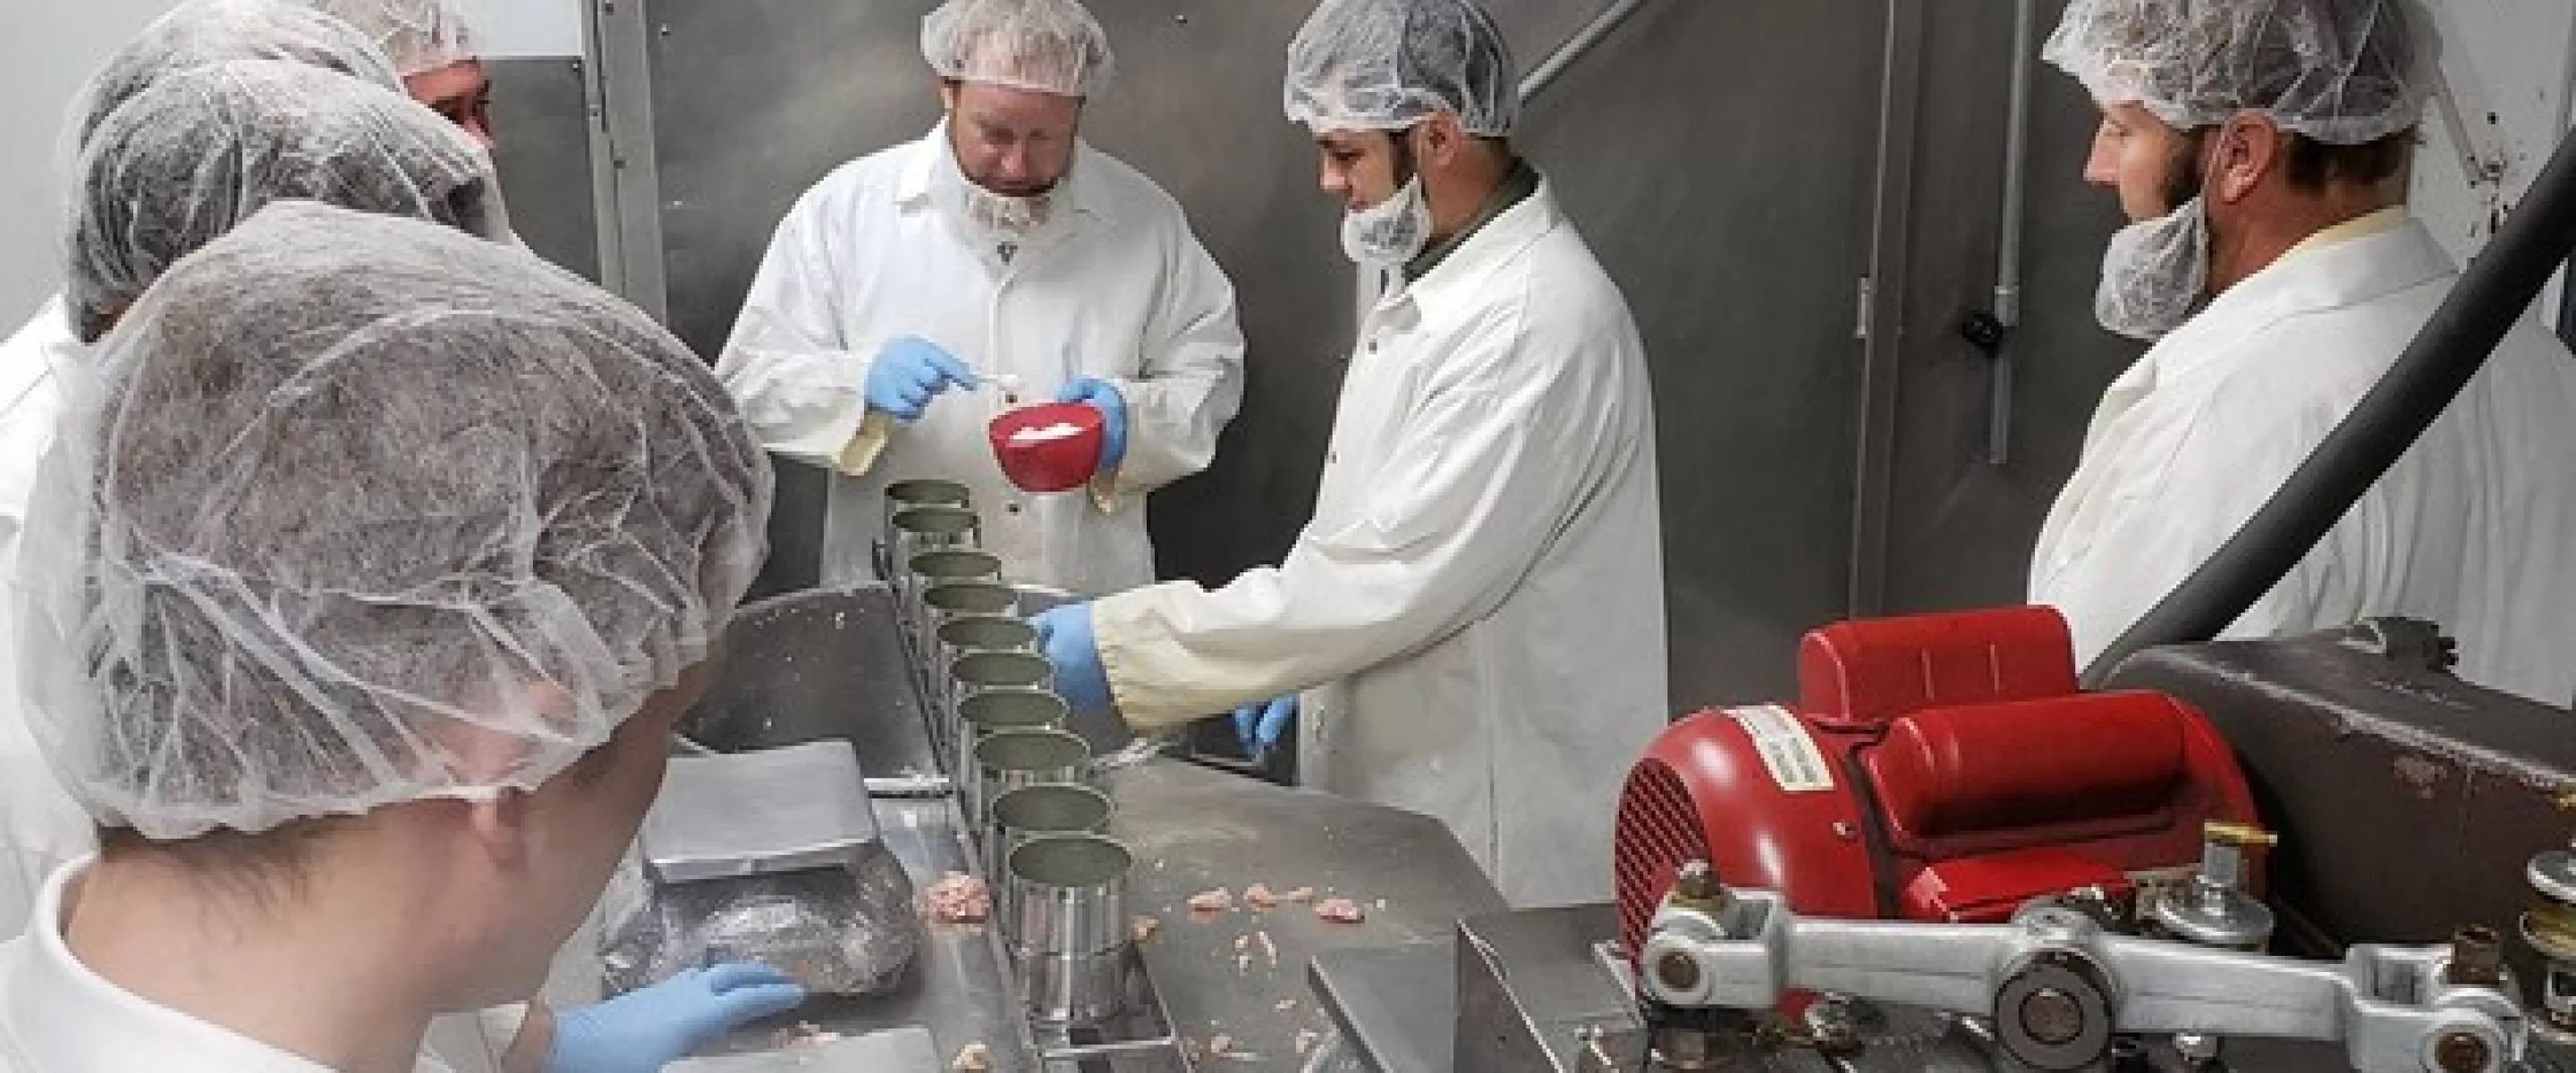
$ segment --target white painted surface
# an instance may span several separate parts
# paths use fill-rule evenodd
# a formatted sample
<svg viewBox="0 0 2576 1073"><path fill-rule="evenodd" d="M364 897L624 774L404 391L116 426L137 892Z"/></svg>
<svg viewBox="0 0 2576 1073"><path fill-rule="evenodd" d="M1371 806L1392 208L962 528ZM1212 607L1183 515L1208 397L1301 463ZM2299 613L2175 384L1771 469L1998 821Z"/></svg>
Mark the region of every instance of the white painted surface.
<svg viewBox="0 0 2576 1073"><path fill-rule="evenodd" d="M2424 126L2424 147L2416 162L2412 193L2415 207L2454 256L2464 261L2483 248L2504 214L2520 201L2570 122L2571 80L2576 80L2576 0L2441 0L2431 5L2444 36L2447 100L2437 100ZM2558 286L2541 298L2543 315L2555 322Z"/></svg>
<svg viewBox="0 0 2576 1073"><path fill-rule="evenodd" d="M54 244L60 195L54 149L64 111L78 87L105 58L141 28L177 3L172 0L0 0L0 252L0 335L17 326L60 283ZM586 0L462 0L483 33L485 54L498 57L579 55L582 50L581 20Z"/></svg>

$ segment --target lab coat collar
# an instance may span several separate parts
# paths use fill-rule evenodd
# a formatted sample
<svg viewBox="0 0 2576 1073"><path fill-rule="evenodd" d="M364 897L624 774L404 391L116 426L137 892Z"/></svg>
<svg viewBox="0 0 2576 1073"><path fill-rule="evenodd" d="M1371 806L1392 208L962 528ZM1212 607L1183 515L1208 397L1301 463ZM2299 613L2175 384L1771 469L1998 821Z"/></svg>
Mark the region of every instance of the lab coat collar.
<svg viewBox="0 0 2576 1073"><path fill-rule="evenodd" d="M34 1070L54 1071L187 1069L233 1073L330 1073L329 1068L144 999L93 973L70 952L61 932L63 903L95 859L86 857L59 868L44 886L22 938L0 945L0 1041L19 1047Z"/></svg>
<svg viewBox="0 0 2576 1073"><path fill-rule="evenodd" d="M2410 216L2378 232L2309 248L2277 261L2223 293L2186 324L2157 343L2144 359L2162 379L2182 376L2216 360L2253 358L2236 344L2255 331L2294 316L2366 303L2454 274L2457 268L2421 220Z"/></svg>
<svg viewBox="0 0 2576 1073"><path fill-rule="evenodd" d="M1409 304L1434 307L1446 304L1488 300L1481 285L1496 267L1506 264L1563 222L1563 215L1553 193L1552 183L1541 174L1535 192L1492 218L1419 278L1406 281L1401 273L1388 273L1391 288L1381 301L1381 311Z"/></svg>
<svg viewBox="0 0 2576 1073"><path fill-rule="evenodd" d="M895 201L908 211L931 207L934 170L945 161L954 166L953 152L947 137L948 124L943 118L916 146L918 150L902 171L895 189ZM1098 153L1085 142L1077 139L1072 164L1055 191L1060 206L1104 222L1115 222L1112 201L1094 174L1102 166L1097 160Z"/></svg>

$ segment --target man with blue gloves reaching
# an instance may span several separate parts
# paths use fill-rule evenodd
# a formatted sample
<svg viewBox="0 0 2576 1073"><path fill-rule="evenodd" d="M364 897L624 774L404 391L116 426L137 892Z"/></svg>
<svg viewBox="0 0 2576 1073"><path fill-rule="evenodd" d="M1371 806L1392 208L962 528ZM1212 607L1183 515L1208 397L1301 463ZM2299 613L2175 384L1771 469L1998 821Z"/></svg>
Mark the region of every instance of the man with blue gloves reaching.
<svg viewBox="0 0 2576 1073"><path fill-rule="evenodd" d="M1294 690L1304 694L1239 709L1235 724L1255 752L1277 744L1295 722L1302 784L1440 818L1516 907L1606 900L1610 869L1571 848L1608 846L1617 790L1631 762L1666 722L1665 651L1652 405L1641 339L1622 297L1559 207L1549 184L1510 144L1520 97L1502 34L1471 0L1327 0L1290 46L1285 109L1318 143L1324 189L1344 201L1343 248L1365 268L1386 272L1390 286L1362 322L1340 399L1314 514L1281 564L1247 571L1219 590L1172 582L1048 611L1037 618L1059 691L1082 709L1114 708L1132 727L1162 727Z"/></svg>
<svg viewBox="0 0 2576 1073"><path fill-rule="evenodd" d="M1205 469L1241 400L1243 347L1230 281L1194 237L1177 202L1144 176L1079 139L1081 114L1108 79L1112 60L1105 32L1077 0L948 0L924 20L922 46L944 104L944 121L926 137L848 163L808 190L778 227L717 369L769 451L833 471L821 576L826 585L870 580L885 487L908 478L959 479L973 490L985 548L1001 556L1010 579L1092 594L1120 591L1155 579L1144 501L1149 492ZM1010 485L992 454L986 426L1000 410L1048 401L1087 402L1102 412L1106 434L1090 495L1030 495Z"/></svg>

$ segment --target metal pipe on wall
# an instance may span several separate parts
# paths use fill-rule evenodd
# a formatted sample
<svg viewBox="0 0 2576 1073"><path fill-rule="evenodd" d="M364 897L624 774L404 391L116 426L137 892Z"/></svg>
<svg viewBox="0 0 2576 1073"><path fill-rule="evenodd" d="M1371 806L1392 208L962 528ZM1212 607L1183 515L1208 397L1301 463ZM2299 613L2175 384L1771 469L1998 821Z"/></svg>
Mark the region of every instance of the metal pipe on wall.
<svg viewBox="0 0 2576 1073"><path fill-rule="evenodd" d="M2009 463L2014 367L2017 347L2014 333L2022 324L2021 303L2030 119L2037 10L2036 0L2017 0L2015 11L1996 274L1993 297L1994 316L2002 330L1991 368L1986 462L2000 467Z"/></svg>
<svg viewBox="0 0 2576 1073"><path fill-rule="evenodd" d="M1902 333L1917 151L1918 106L1924 51L1925 17L1920 0L1888 0L1883 48L1879 152L1868 276L1860 281L1863 313L1862 387L1849 570L1849 612L1857 618L1879 614L1885 599L1889 520L1898 419Z"/></svg>
<svg viewBox="0 0 2576 1073"><path fill-rule="evenodd" d="M1645 5L1645 0L1613 0L1607 6L1551 53L1521 80L1520 92L1524 105L1538 97L1568 69Z"/></svg>

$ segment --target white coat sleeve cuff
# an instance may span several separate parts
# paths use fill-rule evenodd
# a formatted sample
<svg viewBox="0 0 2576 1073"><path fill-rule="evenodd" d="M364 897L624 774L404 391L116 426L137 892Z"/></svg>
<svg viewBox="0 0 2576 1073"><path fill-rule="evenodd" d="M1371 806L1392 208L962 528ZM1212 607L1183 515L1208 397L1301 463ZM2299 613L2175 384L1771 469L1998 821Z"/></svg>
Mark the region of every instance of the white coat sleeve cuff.
<svg viewBox="0 0 2576 1073"><path fill-rule="evenodd" d="M1290 660L1222 658L1192 647L1178 623L1190 621L1194 605L1226 598L1185 581L1162 583L1106 597L1091 603L1093 634L1114 706L1130 728L1147 731L1175 726L1227 712L1244 703L1267 696L1269 680Z"/></svg>

